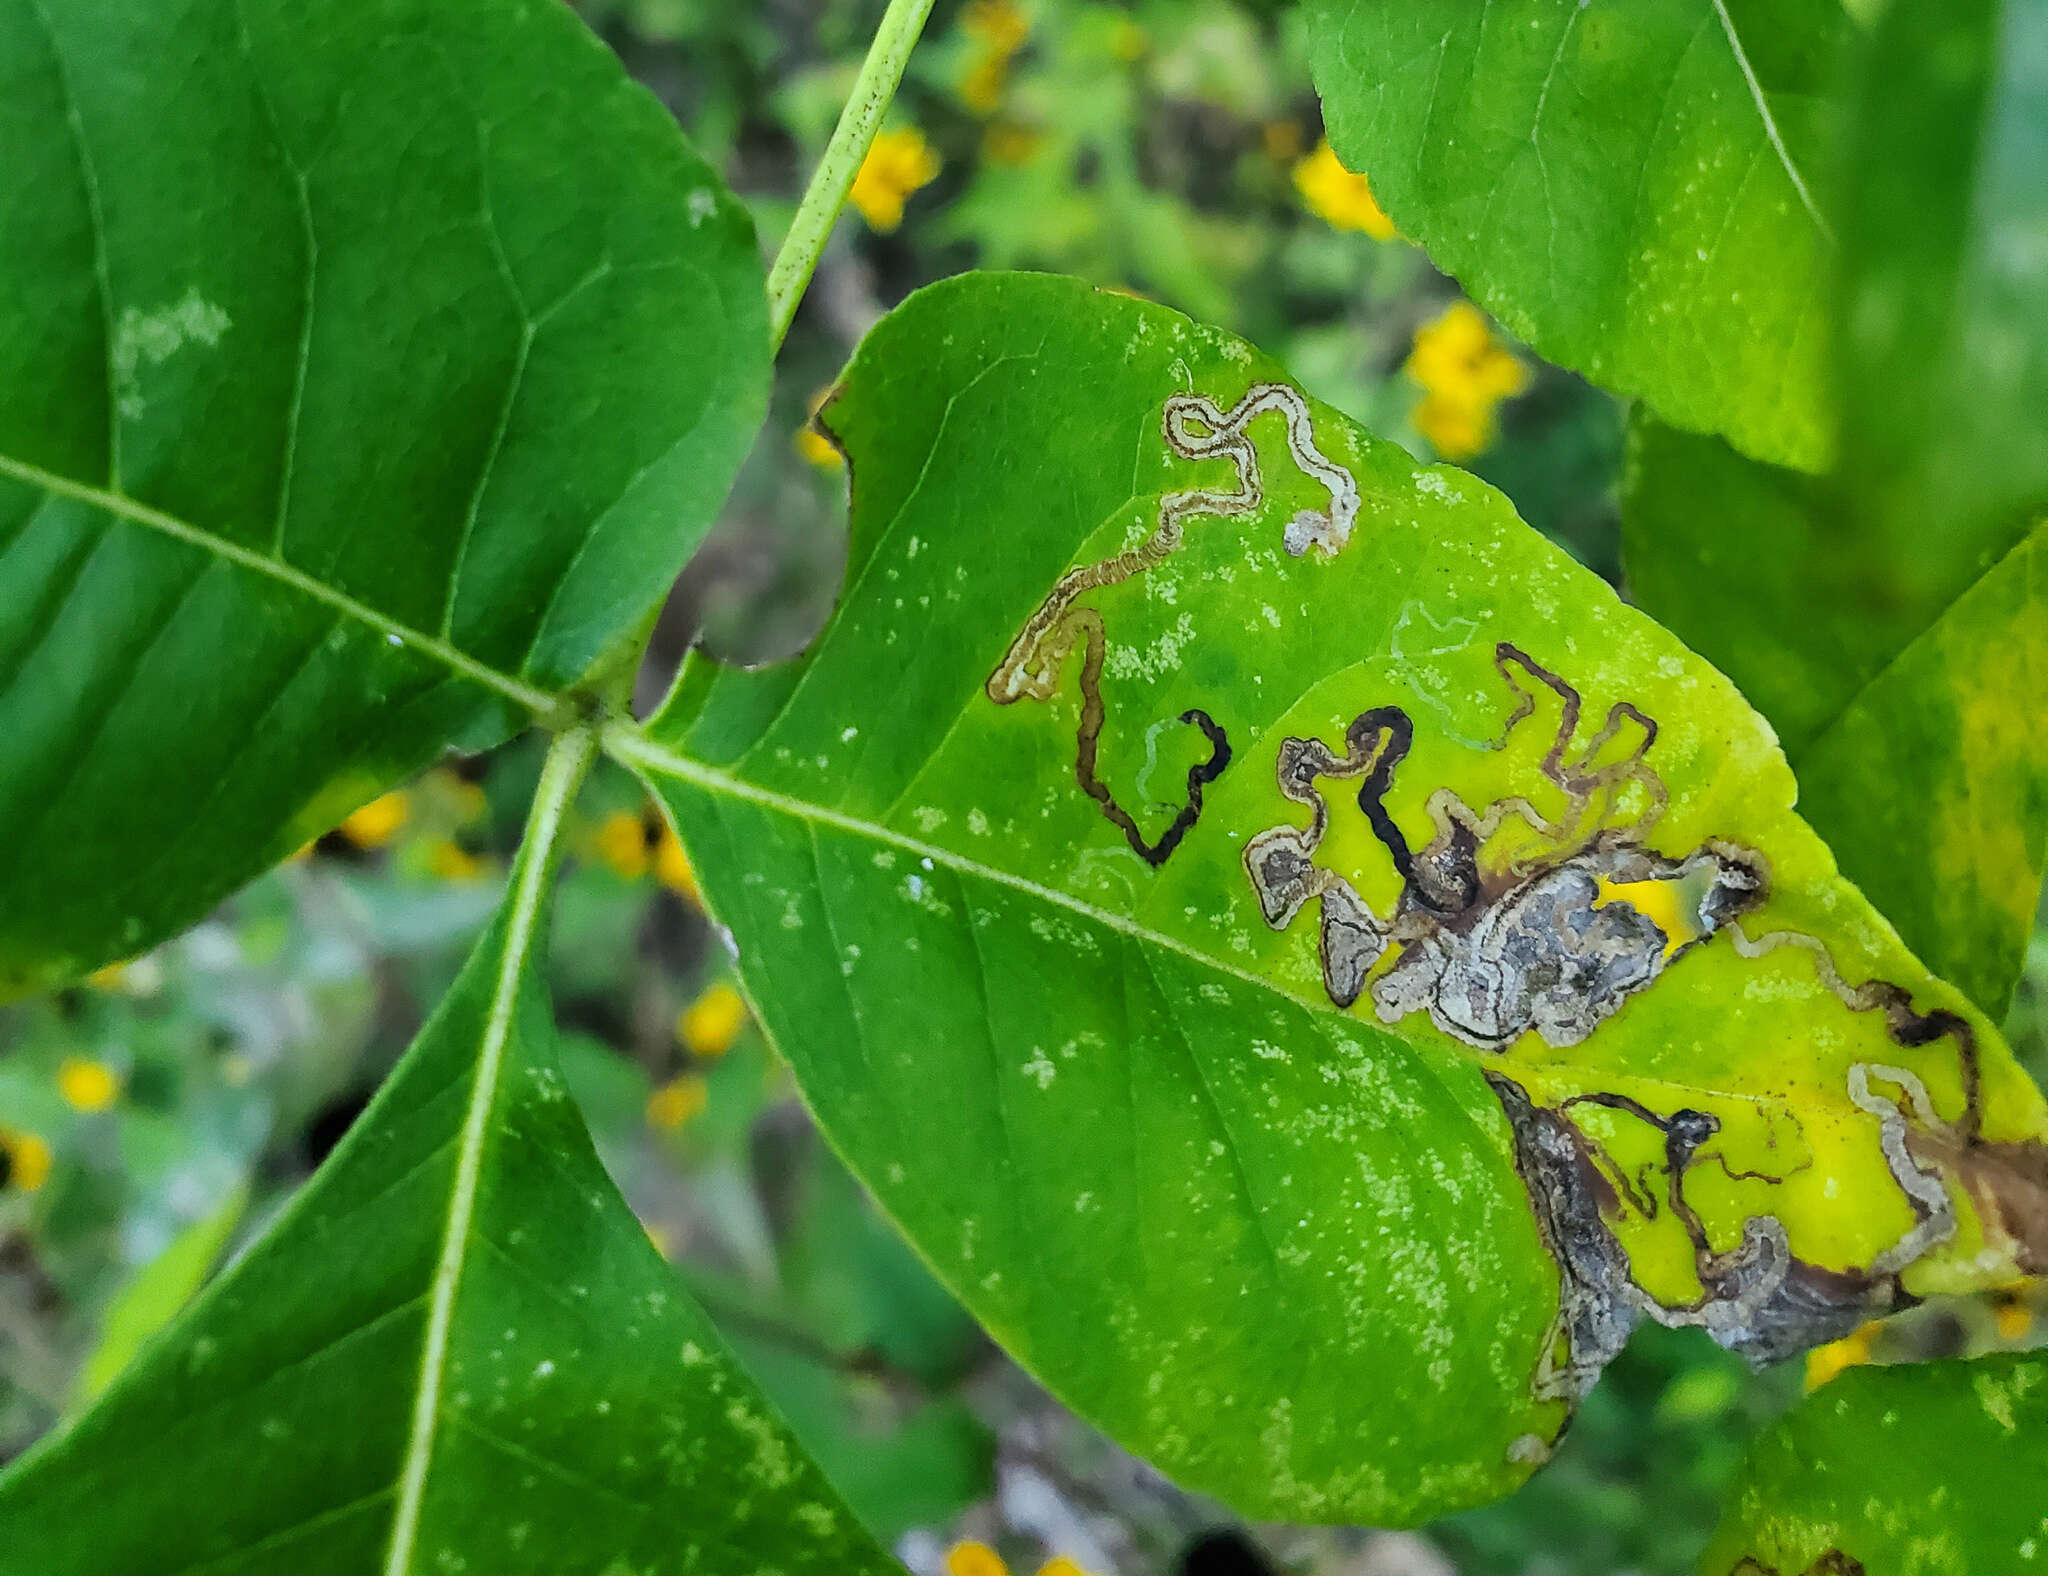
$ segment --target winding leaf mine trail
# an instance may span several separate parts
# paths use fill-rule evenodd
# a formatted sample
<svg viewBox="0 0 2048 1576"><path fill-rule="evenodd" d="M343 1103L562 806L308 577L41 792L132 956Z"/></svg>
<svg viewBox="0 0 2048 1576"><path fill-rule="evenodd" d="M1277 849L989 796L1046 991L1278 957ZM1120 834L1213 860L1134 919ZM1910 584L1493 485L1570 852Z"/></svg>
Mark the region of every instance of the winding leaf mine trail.
<svg viewBox="0 0 2048 1576"><path fill-rule="evenodd" d="M1323 985L1333 1006L1349 1010L1364 994L1389 1026L1420 1012L1437 1031L1491 1058L1532 1033L1553 1049L1580 1045L1683 956L1721 936L1745 959L1793 946L1811 954L1818 979L1852 1013L1877 1013L1901 1050L1952 1041L1964 1099L1960 1115L1945 1122L1919 1074L1891 1063L1857 1062L1847 1071L1847 1101L1877 1121L1882 1159L1914 1219L1906 1233L1860 1268L1834 1270L1800 1257L1777 1214L1748 1214L1733 1245L1721 1248L1687 1193L1688 1174L1704 1157L1731 1179L1778 1183L1775 1175L1734 1169L1717 1148L1721 1118L1687 1104L1662 1112L1620 1091L1586 1090L1543 1107L1508 1068L1485 1072L1514 1133L1518 1171L1562 1282L1559 1313L1532 1384L1537 1396L1577 1403L1641 1318L1701 1328L1760 1364L1779 1360L1915 1301L1901 1274L1959 1230L1946 1175L1962 1180L1985 1221L2013 1243L2022 1269L2048 1268L2048 1149L1983 1142L1978 1037L1967 1019L1947 1009L1915 1010L1909 990L1887 980L1845 981L1824 941L1787 929L1750 936L1739 923L1772 897L1771 864L1760 850L1717 838L1676 859L1648 845L1671 796L1649 760L1660 726L1640 705L1618 699L1583 743L1581 690L1510 641L1498 641L1492 661L1515 703L1491 749L1501 751L1547 693L1558 705L1557 727L1537 771L1565 808L1548 816L1525 794L1505 795L1478 809L1445 784L1426 799L1434 837L1413 849L1386 801L1415 743L1415 720L1396 704L1360 711L1335 746L1317 737L1284 737L1276 753L1275 780L1282 799L1310 811L1307 827L1283 820L1248 839L1241 860L1267 926L1285 931L1312 902ZM1075 779L1146 863L1164 866L1203 813L1203 792L1234 760L1227 728L1199 707L1178 714L1207 737L1211 754L1187 769L1184 801L1158 838L1149 840L1100 775L1106 621L1087 594L1142 576L1182 549L1194 519L1251 520L1268 496L1247 427L1265 413L1282 417L1288 455L1330 494L1327 510L1299 510L1282 529L1287 553L1339 552L1350 539L1361 501L1358 481L1317 447L1308 403L1289 385L1257 382L1229 409L1200 394L1175 394L1162 406L1161 436L1182 459L1226 458L1236 471L1233 490L1193 488L1164 495L1151 533L1135 546L1065 573L1020 630L984 690L995 704L1051 700L1079 648ZM1402 884L1391 914L1376 915L1347 875L1317 861L1332 818L1324 781L1348 786ZM1644 1291L1610 1219L1627 1210L1654 1219L1662 1207L1683 1226L1702 1294L1676 1301ZM1662 1193L1632 1176L1573 1113L1584 1106L1622 1113L1654 1132L1661 1147ZM1487 858L1487 849L1510 824L1534 837L1510 857Z"/></svg>

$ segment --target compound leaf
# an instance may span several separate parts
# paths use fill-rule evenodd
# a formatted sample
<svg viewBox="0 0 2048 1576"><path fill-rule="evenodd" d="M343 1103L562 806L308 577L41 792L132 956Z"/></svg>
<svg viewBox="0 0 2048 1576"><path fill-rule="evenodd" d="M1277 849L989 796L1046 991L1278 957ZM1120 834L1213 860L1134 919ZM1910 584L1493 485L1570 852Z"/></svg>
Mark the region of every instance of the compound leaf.
<svg viewBox="0 0 2048 1576"><path fill-rule="evenodd" d="M1390 6L1371 0L1311 0L1311 59L1332 143L1349 167L1366 173L1390 217L1507 326L1548 358L1648 404L1683 429L1724 433L1748 454L1810 469L1823 464L1832 446L1825 385L1825 291L1833 244L1816 173L1823 159L1832 61L1847 23L1839 0L1512 0L1476 6L1457 0Z"/></svg>
<svg viewBox="0 0 2048 1576"><path fill-rule="evenodd" d="M708 523L765 404L768 358L762 282L749 221L663 111L557 0L67 0L0 3L0 570L0 995L55 982L151 944L449 744L497 736L629 642Z"/></svg>
<svg viewBox="0 0 2048 1576"><path fill-rule="evenodd" d="M9 1568L49 1576L120 1571L296 1576L455 1571L577 1573L884 1572L896 1568L874 1548L736 1367L606 1177L560 1074L538 961L542 881L530 857L515 873L514 895L411 1050L333 1155L260 1241L130 1365L91 1411L0 1476L0 1541Z"/></svg>
<svg viewBox="0 0 2048 1576"><path fill-rule="evenodd" d="M917 294L870 335L821 416L850 459L853 531L845 599L804 659L751 673L695 661L647 731L614 727L609 742L664 798L739 952L741 976L833 1141L964 1303L1058 1394L1168 1472L1255 1515L1390 1523L1499 1495L1527 1473L1636 1319L1699 1325L1761 1361L1789 1354L1918 1294L2043 1262L2048 1221L2028 1212L2045 1108L1986 1020L1915 962L1792 811L1793 781L1767 727L1720 676L1516 519L1503 498L1449 467L1424 468L1301 392L1248 345L1155 306L1046 277L968 275Z"/></svg>
<svg viewBox="0 0 2048 1576"><path fill-rule="evenodd" d="M1756 1440L1742 1468L1726 1516L1700 1566L1701 1576L1967 1576L2028 1569L2048 1553L2048 1505L2042 1497L2043 1438L2048 1436L2048 1361L2036 1353L1917 1365L1855 1368L1830 1382Z"/></svg>

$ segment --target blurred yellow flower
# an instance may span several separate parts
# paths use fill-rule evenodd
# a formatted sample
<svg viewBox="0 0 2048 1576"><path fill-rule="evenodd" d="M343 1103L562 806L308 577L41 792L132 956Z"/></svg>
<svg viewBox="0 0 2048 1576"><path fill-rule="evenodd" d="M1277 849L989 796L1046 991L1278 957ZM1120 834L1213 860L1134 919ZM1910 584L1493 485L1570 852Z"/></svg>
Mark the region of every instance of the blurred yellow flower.
<svg viewBox="0 0 2048 1576"><path fill-rule="evenodd" d="M700 1074L684 1074L655 1089L648 1097L645 1108L645 1119L650 1126L660 1131L674 1131L701 1112L708 1102L708 1084Z"/></svg>
<svg viewBox="0 0 2048 1576"><path fill-rule="evenodd" d="M1878 1324L1874 1322L1866 1324L1839 1340L1809 1350L1806 1357L1805 1387L1810 1392L1819 1388L1845 1370L1868 1362Z"/></svg>
<svg viewBox="0 0 2048 1576"><path fill-rule="evenodd" d="M1037 1576L1090 1576L1083 1568L1066 1556L1060 1555L1044 1563L1039 1569Z"/></svg>
<svg viewBox="0 0 2048 1576"><path fill-rule="evenodd" d="M594 846L599 859L624 879L635 882L647 873L649 862L646 825L640 812L621 810L609 814L597 827L594 837Z"/></svg>
<svg viewBox="0 0 2048 1576"><path fill-rule="evenodd" d="M1377 241L1395 238L1396 228L1373 197L1367 177L1347 170L1325 138L1312 153L1295 165L1293 180L1307 207L1338 229L1364 232Z"/></svg>
<svg viewBox="0 0 2048 1576"><path fill-rule="evenodd" d="M1009 1576L1007 1564L998 1553L987 1544L974 1540L965 1540L953 1545L945 1556L944 1569L947 1576Z"/></svg>
<svg viewBox="0 0 2048 1576"><path fill-rule="evenodd" d="M885 233L895 230L901 222L907 198L934 179L940 171L941 161L916 128L882 132L873 142L850 189L850 199L874 231Z"/></svg>
<svg viewBox="0 0 2048 1576"><path fill-rule="evenodd" d="M121 1082L112 1069L97 1060L75 1056L64 1058L55 1077L61 1097L76 1110L87 1113L99 1112L112 1105L120 1093Z"/></svg>
<svg viewBox="0 0 2048 1576"><path fill-rule="evenodd" d="M34 1192L45 1184L52 1166L52 1152L47 1142L36 1134L0 1128L0 1157L5 1163L0 1169L0 1182L24 1192Z"/></svg>
<svg viewBox="0 0 2048 1576"><path fill-rule="evenodd" d="M1030 20L1013 0L971 0L962 10L959 26L990 51L1006 56L1013 54L1026 42L1030 29Z"/></svg>
<svg viewBox="0 0 2048 1576"><path fill-rule="evenodd" d="M958 88L962 104L976 115L988 116L998 109L1007 91L1011 59L1028 39L1030 20L1012 0L971 0L961 14L960 27L978 45Z"/></svg>
<svg viewBox="0 0 2048 1576"><path fill-rule="evenodd" d="M963 106L975 115L985 117L992 114L1001 106L1008 86L1009 62L1006 56L986 53L972 63L959 83L959 96Z"/></svg>
<svg viewBox="0 0 2048 1576"><path fill-rule="evenodd" d="M707 1058L721 1057L729 1050L748 1018L747 1008L739 993L729 985L722 983L712 986L680 1014L677 1023L677 1037L694 1055Z"/></svg>
<svg viewBox="0 0 2048 1576"><path fill-rule="evenodd" d="M1441 316L1417 329L1405 372L1425 392L1411 414L1416 426L1443 458L1463 460L1488 448L1497 436L1496 409L1503 400L1526 391L1532 381L1529 367L1496 340L1483 314L1468 301L1454 302Z"/></svg>
<svg viewBox="0 0 2048 1576"><path fill-rule="evenodd" d="M451 840L443 838L430 843L427 852L427 868L432 875L439 879L455 882L468 882L480 879L485 873L485 865L483 861Z"/></svg>
<svg viewBox="0 0 2048 1576"><path fill-rule="evenodd" d="M387 844L408 818L410 811L409 798L404 790L394 790L360 807L341 822L339 829L343 836L359 848L367 850L379 848Z"/></svg>
<svg viewBox="0 0 2048 1576"><path fill-rule="evenodd" d="M2010 1343L2018 1342L2027 1336L2033 1328L2034 1320L2032 1310L2023 1298L2012 1292L2002 1292L1993 1297L1993 1312L1995 1329L1999 1340Z"/></svg>
<svg viewBox="0 0 2048 1576"><path fill-rule="evenodd" d="M686 854L673 830L664 818L661 825L653 860L655 875L662 885L691 901L699 901L700 893L695 876Z"/></svg>
<svg viewBox="0 0 2048 1576"><path fill-rule="evenodd" d="M822 469L837 469L843 462L843 457L838 449L815 424L814 419L833 389L829 386L816 392L809 402L807 419L796 434L796 445L803 458Z"/></svg>

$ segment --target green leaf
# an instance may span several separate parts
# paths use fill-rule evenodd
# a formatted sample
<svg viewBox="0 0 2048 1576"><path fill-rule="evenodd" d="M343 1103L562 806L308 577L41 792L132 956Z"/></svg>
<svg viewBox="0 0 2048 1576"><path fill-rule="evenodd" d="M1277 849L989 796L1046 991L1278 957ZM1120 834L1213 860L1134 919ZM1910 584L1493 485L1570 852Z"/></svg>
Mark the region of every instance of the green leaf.
<svg viewBox="0 0 2048 1576"><path fill-rule="evenodd" d="M1915 950L1995 1017L2004 1014L2033 923L2048 832L2048 782L2036 743L2044 721L2044 602L2037 521L2048 498L2048 441L2038 415L2048 402L2048 297L2040 241L2048 232L2048 192L2038 177L2048 149L2048 11L2034 2L1899 0L1885 11L1866 52L1845 180L1840 326L1842 465L1824 480L1750 463L1719 442L1680 434L1639 413L1633 426L1624 526L1630 585L1636 599L1730 675L1774 723L1799 773L1807 816Z"/></svg>
<svg viewBox="0 0 2048 1576"><path fill-rule="evenodd" d="M710 520L765 406L766 308L750 222L660 108L557 0L194 0L142 7L111 0L0 3L0 631L0 995L56 981L148 946L450 744L486 742L598 670L634 636Z"/></svg>
<svg viewBox="0 0 2048 1576"><path fill-rule="evenodd" d="M550 825L530 840L508 904L405 1059L330 1159L265 1236L126 1371L95 1408L0 1477L0 1515L9 1566L47 1576L115 1571L238 1573L581 1572L885 1571L890 1569L745 1380L604 1175L558 1069L537 958Z"/></svg>
<svg viewBox="0 0 2048 1576"><path fill-rule="evenodd" d="M81 1407L93 1401L135 1356L140 1347L193 1298L213 1268L245 1211L248 1200L246 1186L237 1186L213 1213L187 1226L155 1259L146 1264L108 1305L99 1342L81 1368L72 1403Z"/></svg>
<svg viewBox="0 0 2048 1576"><path fill-rule="evenodd" d="M1311 0L1310 53L1332 144L1348 166L1366 174L1388 215L1512 331L1547 357L1619 392L1642 397L1667 420L1689 430L1725 433L1743 451L1780 463L1817 469L1829 456L1824 295L1833 244L1817 184L1827 139L1825 92L1846 20L1838 0L1514 0L1480 6L1449 0L1390 6L1371 0Z"/></svg>
<svg viewBox="0 0 2048 1576"><path fill-rule="evenodd" d="M2042 1437L2048 1437L2048 1361L2036 1353L1917 1365L1855 1368L1831 1381L1763 1435L1751 1449L1724 1521L1699 1569L1706 1576L1975 1576L2024 1570L2048 1553L2048 1507L2042 1497Z"/></svg>
<svg viewBox="0 0 2048 1576"><path fill-rule="evenodd" d="M1857 556L1878 591L1899 603L1945 605L2003 553L2048 505L2048 199L2048 10L2038 0L1896 0L1883 12L1864 63L1842 186L1841 488L1857 530Z"/></svg>
<svg viewBox="0 0 2048 1576"><path fill-rule="evenodd" d="M1996 1019L2006 1012L2032 935L2048 840L2048 766L2037 743L2048 728L2048 525L2039 526L1944 606L1888 599L1857 583L1860 569L1884 558L1881 546L1858 548L1839 528L1842 500L1829 482L1748 462L1717 440L1694 438L1641 418L1633 426L1623 532L1632 597L1721 667L1774 723L1800 781L1802 812L1832 847L1842 871L1862 888L1918 955Z"/></svg>
<svg viewBox="0 0 2048 1576"><path fill-rule="evenodd" d="M1184 1482L1256 1515L1390 1524L1499 1495L1525 1475L1636 1319L1699 1325L1761 1360L1834 1336L1900 1299L2048 1259L2025 1179L2048 1113L1988 1023L1914 961L1791 810L1794 783L1764 724L1721 677L1515 518L1502 497L1448 466L1424 467L1311 400L1246 344L1158 307L1041 276L965 276L917 294L868 338L822 417L847 450L854 487L846 598L806 658L752 673L696 661L647 733L614 726L607 741L668 803L716 914L734 931L743 981L833 1142L969 1310L1067 1402Z"/></svg>
<svg viewBox="0 0 2048 1576"><path fill-rule="evenodd" d="M2020 543L1860 693L1796 760L1805 815L1828 840L1842 866L1919 953L1993 1017L2005 1016L2035 924L2048 842L2048 759L2040 745L2048 733L2048 523Z"/></svg>

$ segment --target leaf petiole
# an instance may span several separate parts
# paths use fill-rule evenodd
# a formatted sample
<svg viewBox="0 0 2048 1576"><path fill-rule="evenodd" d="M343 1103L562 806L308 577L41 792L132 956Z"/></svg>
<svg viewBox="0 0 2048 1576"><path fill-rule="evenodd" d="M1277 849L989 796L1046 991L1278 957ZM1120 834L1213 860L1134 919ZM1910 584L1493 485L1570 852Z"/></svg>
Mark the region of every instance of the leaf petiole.
<svg viewBox="0 0 2048 1576"><path fill-rule="evenodd" d="M767 286L770 314L771 351L779 350L857 172L895 94L910 53L931 10L934 0L890 0L849 98L768 274Z"/></svg>

